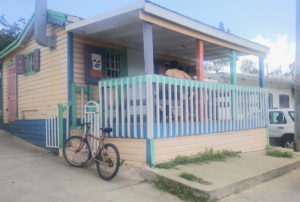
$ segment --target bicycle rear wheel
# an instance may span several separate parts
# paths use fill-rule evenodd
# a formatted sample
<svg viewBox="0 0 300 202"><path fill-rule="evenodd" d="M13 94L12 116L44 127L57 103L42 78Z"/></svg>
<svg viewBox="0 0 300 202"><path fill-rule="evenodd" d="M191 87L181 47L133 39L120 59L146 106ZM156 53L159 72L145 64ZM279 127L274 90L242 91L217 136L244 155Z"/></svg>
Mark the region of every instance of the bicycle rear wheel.
<svg viewBox="0 0 300 202"><path fill-rule="evenodd" d="M65 143L63 149L63 154L64 158L71 166L76 167L84 167L88 161L91 157L91 151L89 146L85 140L83 140L83 138L79 136L73 136L69 138L68 138Z"/></svg>
<svg viewBox="0 0 300 202"><path fill-rule="evenodd" d="M112 144L109 143L104 145L102 150L101 150L97 156L97 162L96 160L97 166L97 171L101 178L108 181L115 177L119 169L120 165L120 155L118 150L116 146Z"/></svg>

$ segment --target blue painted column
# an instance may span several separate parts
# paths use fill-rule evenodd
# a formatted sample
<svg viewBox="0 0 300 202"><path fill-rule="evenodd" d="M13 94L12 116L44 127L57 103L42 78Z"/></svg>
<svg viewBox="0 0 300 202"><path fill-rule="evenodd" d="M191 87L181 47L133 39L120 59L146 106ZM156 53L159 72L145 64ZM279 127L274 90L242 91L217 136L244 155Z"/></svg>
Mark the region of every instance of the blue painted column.
<svg viewBox="0 0 300 202"><path fill-rule="evenodd" d="M264 79L264 59L261 57L259 57L259 86L262 88L264 88L265 84Z"/></svg>
<svg viewBox="0 0 300 202"><path fill-rule="evenodd" d="M230 80L232 85L236 85L237 81L236 83L236 51L234 50L230 50Z"/></svg>
<svg viewBox="0 0 300 202"><path fill-rule="evenodd" d="M154 74L154 70L153 53L153 37L152 24L147 22L143 22L143 36L144 54L145 74Z"/></svg>
<svg viewBox="0 0 300 202"><path fill-rule="evenodd" d="M72 91L73 75L74 74L73 69L73 33L69 32L68 31L67 40L67 55L68 73L68 103L72 103ZM69 110L69 124L71 127L72 123L72 110Z"/></svg>

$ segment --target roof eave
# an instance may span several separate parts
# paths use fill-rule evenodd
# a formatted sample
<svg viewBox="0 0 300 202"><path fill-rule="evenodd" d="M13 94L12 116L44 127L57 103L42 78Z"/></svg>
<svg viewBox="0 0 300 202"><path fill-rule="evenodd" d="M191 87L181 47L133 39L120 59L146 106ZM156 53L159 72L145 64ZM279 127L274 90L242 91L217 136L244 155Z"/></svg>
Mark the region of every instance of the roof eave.
<svg viewBox="0 0 300 202"><path fill-rule="evenodd" d="M225 32L222 31L214 27L207 25L195 20L188 17L167 9L159 6L150 2L146 2L143 11L150 14L161 18L180 25L194 30L214 37L223 40L230 42L237 45L251 49L264 54L265 55L267 55L270 49L267 47L263 45L244 39L232 34Z"/></svg>
<svg viewBox="0 0 300 202"><path fill-rule="evenodd" d="M90 25L90 24L99 22L110 18L118 16L124 14L129 13L136 10L144 9L145 5L145 1L144 0L140 0L135 2L117 9L111 10L113 11L106 12L102 14L89 18L81 20L77 22L66 25L66 31L72 31L79 28Z"/></svg>

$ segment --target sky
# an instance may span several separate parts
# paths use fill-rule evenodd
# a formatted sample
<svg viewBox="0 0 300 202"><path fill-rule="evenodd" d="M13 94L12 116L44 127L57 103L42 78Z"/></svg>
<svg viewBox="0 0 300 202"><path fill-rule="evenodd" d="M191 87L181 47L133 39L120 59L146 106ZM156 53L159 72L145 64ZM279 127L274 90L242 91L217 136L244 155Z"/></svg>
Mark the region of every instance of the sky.
<svg viewBox="0 0 300 202"><path fill-rule="evenodd" d="M268 64L270 72L282 65L283 72L288 71L288 65L294 61L295 57L295 22L296 17L295 0L151 0L154 2L168 8L212 26L218 26L219 22L223 22L226 28L230 29L232 33L246 39L254 41L270 47L270 52L266 60ZM135 1L135 0L52 0L48 0L48 8L75 15L80 17L87 18L125 5ZM34 0L0 0L0 15L4 15L9 22L15 22L19 17L30 18L34 11Z"/></svg>

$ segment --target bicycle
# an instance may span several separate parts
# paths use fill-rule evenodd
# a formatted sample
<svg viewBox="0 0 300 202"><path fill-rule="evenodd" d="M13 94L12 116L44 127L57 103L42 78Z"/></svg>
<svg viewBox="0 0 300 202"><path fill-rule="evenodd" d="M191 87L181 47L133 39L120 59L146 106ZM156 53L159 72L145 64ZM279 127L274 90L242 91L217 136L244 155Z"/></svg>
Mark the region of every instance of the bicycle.
<svg viewBox="0 0 300 202"><path fill-rule="evenodd" d="M65 141L63 148L63 156L67 163L74 167L85 167L91 158L96 162L97 166L97 170L100 177L105 180L109 181L115 177L119 169L120 165L120 155L118 150L115 145L110 143L104 144L104 138L107 134L112 132L112 128L100 128L102 131L102 136L97 137L87 132L82 136L72 136ZM96 152L91 151L91 146L93 146L90 139L98 140L98 144ZM88 129L90 123L84 123L80 125L82 126L87 125ZM90 131L89 129L86 131Z"/></svg>

